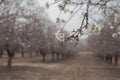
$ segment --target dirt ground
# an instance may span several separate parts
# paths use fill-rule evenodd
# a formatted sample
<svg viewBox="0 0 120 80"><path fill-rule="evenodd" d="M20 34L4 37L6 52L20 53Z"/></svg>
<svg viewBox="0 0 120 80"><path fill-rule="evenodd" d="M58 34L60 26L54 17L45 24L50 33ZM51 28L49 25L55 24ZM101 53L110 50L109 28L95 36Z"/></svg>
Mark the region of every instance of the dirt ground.
<svg viewBox="0 0 120 80"><path fill-rule="evenodd" d="M8 69L5 67L7 58L0 59L0 80L120 80L120 62L118 66L112 65L103 61L102 61L94 56L93 53L89 52L80 52L76 57L69 60L64 61L52 62L48 61L44 63L41 62L41 58L40 57L24 58L15 58L13 61L13 65L12 69Z"/></svg>

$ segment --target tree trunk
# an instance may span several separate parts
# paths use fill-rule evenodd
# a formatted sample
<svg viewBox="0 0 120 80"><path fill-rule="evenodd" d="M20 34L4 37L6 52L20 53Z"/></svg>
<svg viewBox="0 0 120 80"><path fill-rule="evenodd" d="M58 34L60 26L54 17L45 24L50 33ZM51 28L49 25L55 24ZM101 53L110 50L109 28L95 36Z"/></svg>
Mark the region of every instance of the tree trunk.
<svg viewBox="0 0 120 80"><path fill-rule="evenodd" d="M30 51L29 56L30 57L32 57L32 53Z"/></svg>
<svg viewBox="0 0 120 80"><path fill-rule="evenodd" d="M7 67L10 68L12 67L12 61L13 57L9 56L8 55L8 60Z"/></svg>
<svg viewBox="0 0 120 80"><path fill-rule="evenodd" d="M118 63L118 56L116 54L114 60L115 58L115 65L119 64Z"/></svg>
<svg viewBox="0 0 120 80"><path fill-rule="evenodd" d="M14 52L10 52L9 48L7 51L8 55L8 62L7 67L10 68L11 68L12 64L12 60L14 56Z"/></svg>
<svg viewBox="0 0 120 80"><path fill-rule="evenodd" d="M42 61L45 62L45 59L46 55L44 53L42 56Z"/></svg>
<svg viewBox="0 0 120 80"><path fill-rule="evenodd" d="M2 58L3 54L4 51L1 49L0 50L0 58Z"/></svg>
<svg viewBox="0 0 120 80"><path fill-rule="evenodd" d="M38 51L35 52L36 54L37 57L39 54L39 52Z"/></svg>
<svg viewBox="0 0 120 80"><path fill-rule="evenodd" d="M109 61L112 65L112 55L109 55Z"/></svg>
<svg viewBox="0 0 120 80"><path fill-rule="evenodd" d="M52 59L50 60L54 61L54 53L52 53L51 57L52 55Z"/></svg>
<svg viewBox="0 0 120 80"><path fill-rule="evenodd" d="M55 54L57 55L57 60L59 60L59 53Z"/></svg>
<svg viewBox="0 0 120 80"><path fill-rule="evenodd" d="M61 59L65 59L65 54L61 54Z"/></svg>
<svg viewBox="0 0 120 80"><path fill-rule="evenodd" d="M112 65L112 57L110 57L110 62Z"/></svg>
<svg viewBox="0 0 120 80"><path fill-rule="evenodd" d="M108 59L107 55L103 56L106 57L104 59L107 63Z"/></svg>
<svg viewBox="0 0 120 80"><path fill-rule="evenodd" d="M24 59L24 51L22 49L21 54Z"/></svg>

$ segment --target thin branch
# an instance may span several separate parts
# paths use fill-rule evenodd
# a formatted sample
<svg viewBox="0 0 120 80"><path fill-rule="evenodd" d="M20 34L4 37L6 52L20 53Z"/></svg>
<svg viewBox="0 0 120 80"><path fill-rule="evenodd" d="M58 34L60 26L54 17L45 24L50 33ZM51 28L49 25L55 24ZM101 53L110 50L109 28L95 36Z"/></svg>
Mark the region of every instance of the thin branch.
<svg viewBox="0 0 120 80"><path fill-rule="evenodd" d="M82 5L69 17L69 18L63 26L63 29L65 27L70 20L74 17L76 13L78 13L80 9L82 6Z"/></svg>
<svg viewBox="0 0 120 80"><path fill-rule="evenodd" d="M76 2L70 2L70 4L77 5L82 5L86 3L80 2L82 3Z"/></svg>
<svg viewBox="0 0 120 80"><path fill-rule="evenodd" d="M83 27L84 21L87 13L85 13L81 24L80 29L84 28Z"/></svg>
<svg viewBox="0 0 120 80"><path fill-rule="evenodd" d="M85 13L83 18L82 23L79 30L81 31L83 27L84 28L85 27L86 29L88 26L88 19L89 7L89 3L92 1L90 0L89 0L87 4L87 6L86 13ZM85 26L83 26L85 20L86 18L86 22Z"/></svg>
<svg viewBox="0 0 120 80"><path fill-rule="evenodd" d="M57 3L61 2L61 0L57 1L54 2L49 4L49 5L53 5Z"/></svg>
<svg viewBox="0 0 120 80"><path fill-rule="evenodd" d="M89 0L87 4L87 11L85 15L86 15L86 23L85 28L89 27L88 26L88 21L89 9L90 4L91 0Z"/></svg>

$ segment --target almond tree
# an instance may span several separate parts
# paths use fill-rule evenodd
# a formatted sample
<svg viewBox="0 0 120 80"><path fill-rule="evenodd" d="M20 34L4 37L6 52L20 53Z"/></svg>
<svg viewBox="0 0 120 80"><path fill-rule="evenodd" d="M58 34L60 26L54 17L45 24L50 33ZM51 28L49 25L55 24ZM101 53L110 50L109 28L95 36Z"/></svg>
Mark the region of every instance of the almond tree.
<svg viewBox="0 0 120 80"><path fill-rule="evenodd" d="M5 4L1 5L0 12L2 16L1 15L0 20L1 24L0 22L1 27L0 28L1 28L0 33L1 33L0 36L0 40L1 44L0 45L4 50L5 51L7 52L8 56L8 65L7 65L10 69L12 61L12 60L16 52L21 48L23 49L23 48L27 50L29 48L30 51L32 45L32 49L34 45L33 46L34 36L38 33L35 33L35 32L38 28L38 31L36 32L40 32L44 29L41 29L44 24L45 20L45 14L41 14L41 12L45 12L43 10L43 8L38 8L41 6L35 5L34 7L34 3L30 1L26 0L23 1L19 0L20 1L9 0L7 4Z"/></svg>

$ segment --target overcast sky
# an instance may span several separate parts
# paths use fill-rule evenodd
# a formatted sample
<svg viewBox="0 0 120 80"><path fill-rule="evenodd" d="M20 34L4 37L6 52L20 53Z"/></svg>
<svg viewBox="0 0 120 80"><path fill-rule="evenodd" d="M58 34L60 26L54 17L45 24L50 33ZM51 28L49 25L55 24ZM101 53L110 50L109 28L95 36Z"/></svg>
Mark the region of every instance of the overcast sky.
<svg viewBox="0 0 120 80"><path fill-rule="evenodd" d="M79 28L80 24L80 20L81 22L80 17L81 19L79 12L77 13L79 14L76 14L64 28L69 31L73 31L71 30ZM58 17L58 16L60 12L57 6L57 4L51 6L49 6L51 7L47 9L47 13L49 16L51 20L55 22L57 17ZM47 2L50 3L54 2L54 0L37 0L41 6L45 7L45 6ZM67 15L61 15L62 18L68 19L69 17L68 13ZM62 26L61 25L61 27L62 27Z"/></svg>

